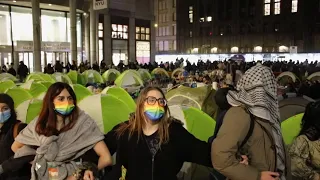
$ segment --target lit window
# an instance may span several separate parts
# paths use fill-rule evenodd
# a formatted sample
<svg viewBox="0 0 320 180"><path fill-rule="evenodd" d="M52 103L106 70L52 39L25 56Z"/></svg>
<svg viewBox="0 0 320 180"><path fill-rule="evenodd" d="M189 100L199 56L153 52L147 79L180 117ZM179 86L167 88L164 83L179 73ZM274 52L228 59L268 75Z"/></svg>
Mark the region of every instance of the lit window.
<svg viewBox="0 0 320 180"><path fill-rule="evenodd" d="M189 37L192 37L193 34L191 30L189 33Z"/></svg>
<svg viewBox="0 0 320 180"><path fill-rule="evenodd" d="M298 0L292 0L292 11L291 9L292 13L294 13L298 12Z"/></svg>
<svg viewBox="0 0 320 180"><path fill-rule="evenodd" d="M265 0L264 3L264 15L266 16L270 15L271 5L271 0Z"/></svg>
<svg viewBox="0 0 320 180"><path fill-rule="evenodd" d="M200 17L200 22L205 22L203 21L205 20L203 16L201 19Z"/></svg>
<svg viewBox="0 0 320 180"><path fill-rule="evenodd" d="M115 39L128 39L128 27L127 25L113 24L112 25L112 38Z"/></svg>
<svg viewBox="0 0 320 180"><path fill-rule="evenodd" d="M136 40L149 41L150 39L150 28L144 27L136 27Z"/></svg>
<svg viewBox="0 0 320 180"><path fill-rule="evenodd" d="M99 23L98 25L98 29L101 30L103 30L103 23Z"/></svg>
<svg viewBox="0 0 320 180"><path fill-rule="evenodd" d="M212 21L212 17L210 16L207 17L207 22L211 22Z"/></svg>
<svg viewBox="0 0 320 180"><path fill-rule="evenodd" d="M274 14L276 15L280 14L280 13L281 7L280 9L281 5L281 0L275 0L274 3Z"/></svg>
<svg viewBox="0 0 320 180"><path fill-rule="evenodd" d="M193 23L193 6L189 6L189 22L192 23Z"/></svg>

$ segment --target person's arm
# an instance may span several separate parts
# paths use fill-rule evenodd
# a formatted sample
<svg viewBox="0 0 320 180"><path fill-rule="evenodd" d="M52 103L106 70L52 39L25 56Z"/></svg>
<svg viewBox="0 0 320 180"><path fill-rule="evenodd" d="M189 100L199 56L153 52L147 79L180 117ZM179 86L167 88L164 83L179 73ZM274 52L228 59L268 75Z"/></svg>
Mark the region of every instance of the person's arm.
<svg viewBox="0 0 320 180"><path fill-rule="evenodd" d="M98 166L97 166L99 170L100 170L108 166L112 165L112 159L108 148L104 142L105 141L101 141L97 143L94 147L94 151L96 152L99 157Z"/></svg>
<svg viewBox="0 0 320 180"><path fill-rule="evenodd" d="M174 139L174 143L176 143L182 156L182 160L186 162L190 162L202 165L209 167L212 167L211 158L210 159L211 146L210 144L204 141L199 140L185 129L182 124L175 123L174 125L173 123L174 129L173 130L178 137Z"/></svg>
<svg viewBox="0 0 320 180"><path fill-rule="evenodd" d="M104 141L107 146L109 150L111 155L113 155L117 150L117 144L118 140L116 139L118 139L117 130L119 127L123 125L123 123L121 123L117 125L113 128L113 129L106 134L105 133L105 137ZM129 121L125 122L124 123L129 123L127 122Z"/></svg>
<svg viewBox="0 0 320 180"><path fill-rule="evenodd" d="M240 145L245 138L249 130L250 126L250 115L245 112L242 108L238 107L234 107L229 110L226 114L224 118L223 123L215 139L212 144L211 158L214 168L227 177L231 179L236 179L240 180L249 179L255 180L260 179L261 174L258 169L252 166L243 164L236 158L236 154Z"/></svg>
<svg viewBox="0 0 320 180"><path fill-rule="evenodd" d="M25 145L17 141L14 141L14 142L11 147L11 148L14 153L18 151L17 150L24 146Z"/></svg>
<svg viewBox="0 0 320 180"><path fill-rule="evenodd" d="M310 158L310 150L308 145L307 138L304 136L298 136L294 141L289 150L290 158L291 156L291 161L292 175L303 179L310 179L310 180L319 178L319 176L315 170L311 167L307 165L307 162Z"/></svg>

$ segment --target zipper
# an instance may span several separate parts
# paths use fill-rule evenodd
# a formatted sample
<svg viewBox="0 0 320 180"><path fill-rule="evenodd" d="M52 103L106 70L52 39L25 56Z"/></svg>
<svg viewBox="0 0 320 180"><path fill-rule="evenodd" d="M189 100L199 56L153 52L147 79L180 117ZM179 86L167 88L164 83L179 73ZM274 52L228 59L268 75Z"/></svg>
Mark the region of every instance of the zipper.
<svg viewBox="0 0 320 180"><path fill-rule="evenodd" d="M152 156L152 172L151 180L154 180L154 159L156 154L157 154L159 147L157 150L155 154L153 155L152 155L151 150L147 141L144 136L143 138L145 141L149 150L149 152Z"/></svg>

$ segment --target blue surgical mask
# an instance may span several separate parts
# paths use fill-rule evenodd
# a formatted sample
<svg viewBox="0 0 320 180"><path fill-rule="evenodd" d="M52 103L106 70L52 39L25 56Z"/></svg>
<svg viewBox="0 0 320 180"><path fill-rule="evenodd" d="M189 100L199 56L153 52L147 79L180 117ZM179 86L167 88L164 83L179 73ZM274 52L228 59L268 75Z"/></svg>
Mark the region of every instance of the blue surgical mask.
<svg viewBox="0 0 320 180"><path fill-rule="evenodd" d="M3 124L8 121L11 116L11 110L10 109L3 112L0 112L0 124Z"/></svg>

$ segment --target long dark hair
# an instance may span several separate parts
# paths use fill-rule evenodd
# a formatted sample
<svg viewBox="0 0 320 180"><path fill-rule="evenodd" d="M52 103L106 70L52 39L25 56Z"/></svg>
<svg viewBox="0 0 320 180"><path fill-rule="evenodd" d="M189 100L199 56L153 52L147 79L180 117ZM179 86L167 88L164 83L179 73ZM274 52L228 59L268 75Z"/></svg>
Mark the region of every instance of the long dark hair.
<svg viewBox="0 0 320 180"><path fill-rule="evenodd" d="M299 135L306 135L310 141L315 141L319 139L320 139L320 123L319 119L320 109L320 101L316 101L318 102L313 102L308 104L306 107L305 113L302 119L301 127L302 127L300 132Z"/></svg>
<svg viewBox="0 0 320 180"><path fill-rule="evenodd" d="M13 100L9 95L1 93L0 96L0 103L4 103L7 104L11 111L11 116L8 121L4 123L3 127L1 129L2 131L7 132L13 124L14 125L17 121L17 116L14 106L14 102Z"/></svg>
<svg viewBox="0 0 320 180"><path fill-rule="evenodd" d="M43 104L42 107L36 126L36 131L39 135L43 135L48 137L54 135L58 135L59 133L67 131L71 129L75 124L78 118L78 109L77 105L76 96L73 90L67 83L58 82L53 84L49 87L49 88L43 100ZM69 123L67 124L59 131L56 128L56 123L57 119L56 117L56 113L54 110L54 106L53 102L54 98L58 96L65 88L69 93L73 99L75 107L72 113L69 117Z"/></svg>

